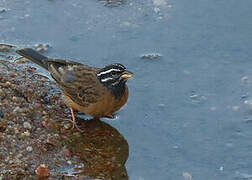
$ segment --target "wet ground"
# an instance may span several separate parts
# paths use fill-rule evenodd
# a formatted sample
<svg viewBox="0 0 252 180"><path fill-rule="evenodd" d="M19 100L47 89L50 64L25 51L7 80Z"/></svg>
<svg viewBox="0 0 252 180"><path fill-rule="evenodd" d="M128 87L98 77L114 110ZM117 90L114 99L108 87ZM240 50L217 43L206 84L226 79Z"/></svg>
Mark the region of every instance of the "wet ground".
<svg viewBox="0 0 252 180"><path fill-rule="evenodd" d="M49 1L8 1L2 0L0 4L0 41L20 47L34 47L37 43L49 44L51 48L45 54L52 57L67 58L91 65L101 66L115 62L124 63L134 74L134 79L129 81L130 97L126 106L118 112L118 118L114 120L103 119L121 133L129 144L129 157L126 163L129 179L136 180L151 180L216 179L226 180L235 179L252 179L252 144L251 140L252 132L252 114L251 110L252 98L252 50L252 13L251 8L252 4L250 0L237 1L233 0L212 1L198 0L192 2L185 0L180 1L152 0L120 1L113 7L105 1L89 0L61 1L57 0Z"/></svg>

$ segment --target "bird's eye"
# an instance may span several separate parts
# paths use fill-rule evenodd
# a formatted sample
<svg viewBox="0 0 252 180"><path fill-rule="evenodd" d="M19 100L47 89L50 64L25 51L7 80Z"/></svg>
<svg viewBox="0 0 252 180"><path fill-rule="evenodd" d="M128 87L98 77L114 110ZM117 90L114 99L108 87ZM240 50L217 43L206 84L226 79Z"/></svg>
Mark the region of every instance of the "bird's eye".
<svg viewBox="0 0 252 180"><path fill-rule="evenodd" d="M111 73L114 77L117 73L115 71L112 71Z"/></svg>

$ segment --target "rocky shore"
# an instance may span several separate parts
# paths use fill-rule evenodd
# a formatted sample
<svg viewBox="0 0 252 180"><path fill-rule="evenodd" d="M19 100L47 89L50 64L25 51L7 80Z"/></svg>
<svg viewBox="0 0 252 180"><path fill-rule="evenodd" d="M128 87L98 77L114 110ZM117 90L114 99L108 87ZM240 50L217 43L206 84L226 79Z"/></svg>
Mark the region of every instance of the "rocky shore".
<svg viewBox="0 0 252 180"><path fill-rule="evenodd" d="M114 179L118 180L123 179L128 179L127 172L125 166L128 156L128 143L124 138L116 129L104 122L99 120L84 120L77 117L79 126L85 131L81 133L72 127L70 112L62 100L60 91L54 82L38 73L36 68L24 58L18 58L20 59L9 61L0 60L0 180L15 179L35 179L39 178L60 179Z"/></svg>

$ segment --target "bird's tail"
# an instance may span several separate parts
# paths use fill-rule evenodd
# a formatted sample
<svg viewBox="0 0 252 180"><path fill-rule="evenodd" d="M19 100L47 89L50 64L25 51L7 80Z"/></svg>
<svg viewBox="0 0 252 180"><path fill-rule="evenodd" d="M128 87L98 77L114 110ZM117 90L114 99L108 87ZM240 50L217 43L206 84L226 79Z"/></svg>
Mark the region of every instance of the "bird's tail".
<svg viewBox="0 0 252 180"><path fill-rule="evenodd" d="M22 56L28 59L42 67L48 70L48 66L47 59L49 59L45 56L44 56L36 51L30 48L23 48L25 49L20 49L15 52Z"/></svg>

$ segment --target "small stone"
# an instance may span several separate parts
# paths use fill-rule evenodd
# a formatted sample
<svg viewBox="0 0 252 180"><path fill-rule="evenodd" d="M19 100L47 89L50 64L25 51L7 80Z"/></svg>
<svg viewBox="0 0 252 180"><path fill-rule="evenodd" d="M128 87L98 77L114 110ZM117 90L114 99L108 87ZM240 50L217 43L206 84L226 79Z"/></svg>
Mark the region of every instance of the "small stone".
<svg viewBox="0 0 252 180"><path fill-rule="evenodd" d="M42 47L38 47L37 49L36 47L36 51L40 52L41 53L42 53L46 50Z"/></svg>
<svg viewBox="0 0 252 180"><path fill-rule="evenodd" d="M64 155L68 157L72 155L71 154L69 150L67 149L63 149L63 151Z"/></svg>
<svg viewBox="0 0 252 180"><path fill-rule="evenodd" d="M5 8L1 8L0 10L0 14L1 13L7 12L7 9Z"/></svg>
<svg viewBox="0 0 252 180"><path fill-rule="evenodd" d="M33 45L37 48L42 47L43 47L43 44L40 43L38 44Z"/></svg>
<svg viewBox="0 0 252 180"><path fill-rule="evenodd" d="M25 129L31 129L32 127L30 123L28 122L24 122L23 125Z"/></svg>
<svg viewBox="0 0 252 180"><path fill-rule="evenodd" d="M34 67L29 67L28 69L27 67L27 72L31 72L30 73L35 71L37 69Z"/></svg>
<svg viewBox="0 0 252 180"><path fill-rule="evenodd" d="M46 44L45 47L48 48L51 46L48 44Z"/></svg>
<svg viewBox="0 0 252 180"><path fill-rule="evenodd" d="M151 53L147 54L144 54L140 56L142 59L156 59L162 57L162 55L158 53Z"/></svg>
<svg viewBox="0 0 252 180"><path fill-rule="evenodd" d="M17 130L16 128L14 131L15 134L18 134L19 132L18 128Z"/></svg>
<svg viewBox="0 0 252 180"><path fill-rule="evenodd" d="M18 98L15 96L13 96L12 99L13 102L18 102Z"/></svg>
<svg viewBox="0 0 252 180"><path fill-rule="evenodd" d="M48 168L43 164L41 164L35 171L36 175L40 178L45 178L49 177L50 174Z"/></svg>
<svg viewBox="0 0 252 180"><path fill-rule="evenodd" d="M21 138L29 137L30 136L30 132L28 131L24 131L26 132L21 133Z"/></svg>
<svg viewBox="0 0 252 180"><path fill-rule="evenodd" d="M13 113L17 113L21 112L22 109L20 107L16 107L13 111Z"/></svg>
<svg viewBox="0 0 252 180"><path fill-rule="evenodd" d="M0 132L4 132L6 129L6 127L4 123L0 123Z"/></svg>
<svg viewBox="0 0 252 180"><path fill-rule="evenodd" d="M159 13L160 12L160 8L156 7L155 6L154 11L155 13Z"/></svg>
<svg viewBox="0 0 252 180"><path fill-rule="evenodd" d="M4 90L0 88L0 97L4 95L5 95L5 94Z"/></svg>
<svg viewBox="0 0 252 180"><path fill-rule="evenodd" d="M30 136L30 132L29 131L25 131L24 133L28 138Z"/></svg>
<svg viewBox="0 0 252 180"><path fill-rule="evenodd" d="M246 100L245 99L244 104L252 104L251 101Z"/></svg>
<svg viewBox="0 0 252 180"><path fill-rule="evenodd" d="M29 152L33 151L33 148L30 146L29 146L25 149Z"/></svg>
<svg viewBox="0 0 252 180"><path fill-rule="evenodd" d="M46 121L42 121L40 124L42 127L46 127L47 123Z"/></svg>
<svg viewBox="0 0 252 180"><path fill-rule="evenodd" d="M249 79L249 77L247 76L245 76L241 78L241 82L243 83L247 83L247 82Z"/></svg>
<svg viewBox="0 0 252 180"><path fill-rule="evenodd" d="M5 88L9 88L13 85L8 81L4 83L0 83L0 86Z"/></svg>
<svg viewBox="0 0 252 180"><path fill-rule="evenodd" d="M165 104L161 103L157 105L159 106L157 107L164 108L165 106Z"/></svg>
<svg viewBox="0 0 252 180"><path fill-rule="evenodd" d="M69 160L68 159L67 164L71 165L73 163Z"/></svg>
<svg viewBox="0 0 252 180"><path fill-rule="evenodd" d="M10 75L11 78L15 78L17 75L18 74L12 73Z"/></svg>
<svg viewBox="0 0 252 180"><path fill-rule="evenodd" d="M192 175L187 172L183 172L183 176L185 180L192 180Z"/></svg>

